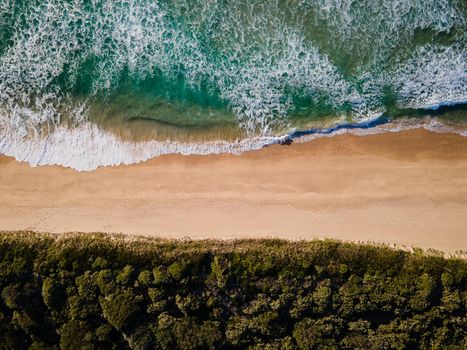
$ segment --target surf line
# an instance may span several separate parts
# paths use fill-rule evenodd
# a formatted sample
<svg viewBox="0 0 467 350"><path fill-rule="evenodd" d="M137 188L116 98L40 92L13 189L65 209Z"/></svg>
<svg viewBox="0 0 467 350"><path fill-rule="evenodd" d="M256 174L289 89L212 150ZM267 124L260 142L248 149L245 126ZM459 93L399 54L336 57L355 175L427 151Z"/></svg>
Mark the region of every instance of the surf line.
<svg viewBox="0 0 467 350"><path fill-rule="evenodd" d="M304 136L313 135L327 135L332 134L340 130L361 129L368 129L373 128L377 126L385 124L390 122L390 118L386 115L383 114L377 118L357 123L345 123L339 124L329 128L324 129L320 128L313 128L311 129L294 131L287 135L281 138L278 143L282 145L288 145L292 144L294 139L300 138Z"/></svg>

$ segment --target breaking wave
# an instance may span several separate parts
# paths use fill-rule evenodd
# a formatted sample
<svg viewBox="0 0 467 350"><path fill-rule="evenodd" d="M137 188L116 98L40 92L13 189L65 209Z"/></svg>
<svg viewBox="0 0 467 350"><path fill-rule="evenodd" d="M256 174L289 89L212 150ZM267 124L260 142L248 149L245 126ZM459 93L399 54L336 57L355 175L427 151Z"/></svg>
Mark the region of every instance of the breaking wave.
<svg viewBox="0 0 467 350"><path fill-rule="evenodd" d="M80 169L93 169L98 166L133 162L166 153L197 153L237 152L258 148L289 136L293 130L322 126L365 123L381 116L399 117L407 112L415 119L425 114L412 112L464 104L467 100L467 8L463 0L317 0L251 0L247 1L185 0L166 1L162 0L5 0L0 3L0 152L37 164L61 164ZM242 142L223 138L226 127ZM464 110L454 118L462 124L467 121ZM126 140L121 134L132 136Z"/></svg>

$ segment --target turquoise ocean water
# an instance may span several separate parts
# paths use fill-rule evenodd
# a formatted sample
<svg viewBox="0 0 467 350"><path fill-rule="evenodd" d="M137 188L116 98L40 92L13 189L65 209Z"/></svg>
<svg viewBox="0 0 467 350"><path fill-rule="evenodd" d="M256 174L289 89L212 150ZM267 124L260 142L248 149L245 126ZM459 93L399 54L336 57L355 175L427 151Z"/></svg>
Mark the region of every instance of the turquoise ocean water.
<svg viewBox="0 0 467 350"><path fill-rule="evenodd" d="M467 119L467 3L463 0L235 0L125 0L0 0L0 152L37 164L61 164L81 169L91 169L101 165L129 163L160 154L176 152L185 153L239 152L260 147L294 131L366 122L382 116L393 122L403 119L405 124L427 122L426 115L465 134Z"/></svg>

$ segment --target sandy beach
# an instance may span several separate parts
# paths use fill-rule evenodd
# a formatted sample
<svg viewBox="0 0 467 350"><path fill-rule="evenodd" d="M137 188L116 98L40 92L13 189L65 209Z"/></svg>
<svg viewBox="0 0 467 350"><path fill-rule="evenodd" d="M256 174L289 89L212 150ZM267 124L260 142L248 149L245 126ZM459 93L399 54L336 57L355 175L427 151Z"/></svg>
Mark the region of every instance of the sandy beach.
<svg viewBox="0 0 467 350"><path fill-rule="evenodd" d="M278 145L240 155L183 156L179 155L162 156L139 164L104 168L87 173L56 166L33 167L4 156L0 156L0 230L32 230L58 233L73 231L97 231L156 236L168 238L214 238L218 239L278 237L292 239L333 238L351 241L367 241L435 249L451 253L467 249L467 138L453 134L438 134L419 129L405 132L363 136L341 135L288 146Z"/></svg>

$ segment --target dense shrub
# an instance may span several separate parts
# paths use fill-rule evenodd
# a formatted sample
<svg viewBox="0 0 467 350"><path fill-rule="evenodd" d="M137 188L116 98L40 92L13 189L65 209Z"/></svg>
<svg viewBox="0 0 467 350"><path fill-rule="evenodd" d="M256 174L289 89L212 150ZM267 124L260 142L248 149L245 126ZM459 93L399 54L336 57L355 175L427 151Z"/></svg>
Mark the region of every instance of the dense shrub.
<svg viewBox="0 0 467 350"><path fill-rule="evenodd" d="M56 236L26 232L0 233L0 349L288 349L412 349L465 348L467 341L467 262L460 258L444 258L438 254L410 253L385 247L350 244L333 241L289 242L277 240L249 240L229 242L207 241L170 241L142 238L136 239L98 234L75 234Z"/></svg>

